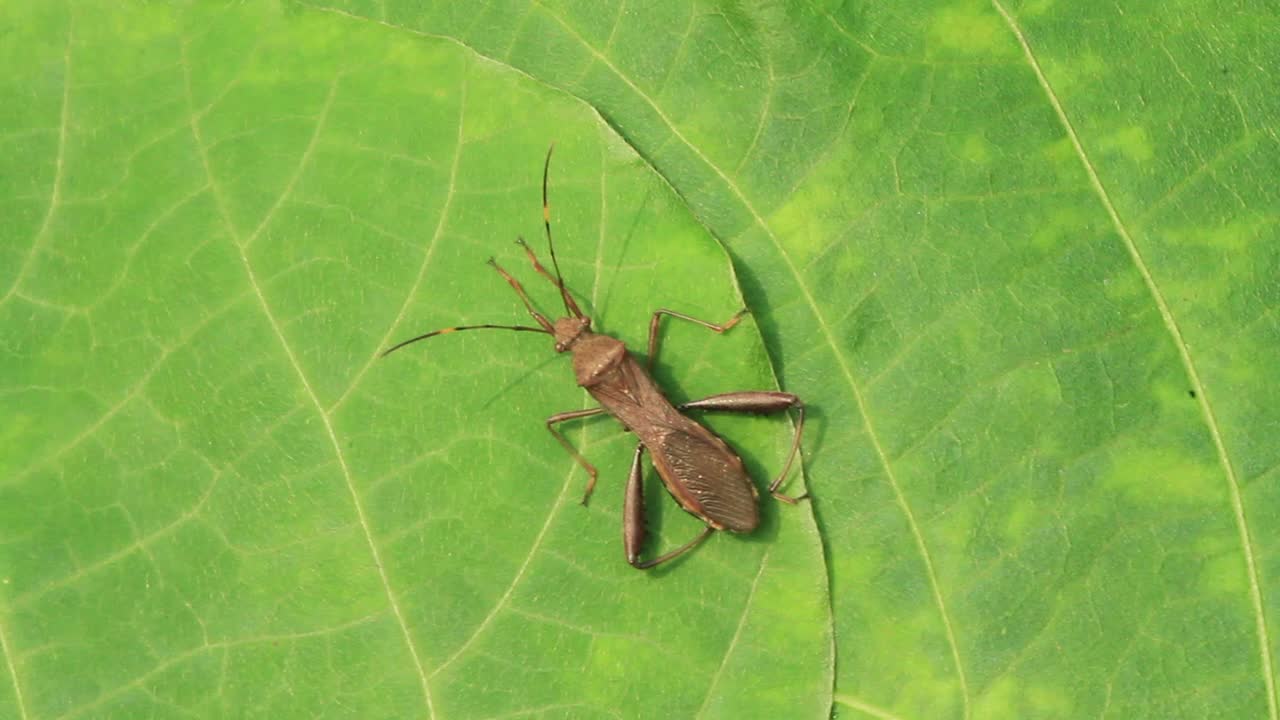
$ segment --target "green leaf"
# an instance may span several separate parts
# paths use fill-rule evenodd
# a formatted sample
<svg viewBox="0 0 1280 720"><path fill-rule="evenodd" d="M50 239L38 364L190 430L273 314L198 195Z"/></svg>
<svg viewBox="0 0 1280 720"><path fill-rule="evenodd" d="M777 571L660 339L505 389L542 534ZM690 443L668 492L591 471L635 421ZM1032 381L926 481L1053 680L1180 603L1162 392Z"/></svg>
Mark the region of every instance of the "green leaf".
<svg viewBox="0 0 1280 720"><path fill-rule="evenodd" d="M426 330L467 323L531 323L514 291L483 261L492 255L518 277L545 312L556 313L560 301L513 241L520 232L542 243L541 181L545 148L558 140L550 186L560 267L599 327L643 350L650 313L662 305L718 322L743 306L726 253L670 188L589 106L452 42L308 10L125 7L82 4L6 8L8 96L35 98L5 109L5 251L0 454L0 716L26 718L178 716L522 717L730 717L752 712L827 714L833 650L826 572L811 508L765 503L763 527L749 537L716 536L684 560L645 574L626 565L620 541L622 490L634 443L616 422L581 423L568 434L602 472L591 506L579 505L587 476L543 428L545 417L589 401L545 336L488 331L438 338L378 360L379 351ZM659 376L677 399L776 385L759 333L750 318L724 337L680 322L666 327ZM778 471L792 438L783 419L709 418L741 451L758 479ZM675 510L650 470L650 556L694 537L702 524Z"/></svg>
<svg viewBox="0 0 1280 720"><path fill-rule="evenodd" d="M0 195L8 221L0 252L0 592L0 717L200 716L1081 718L1277 717L1280 424L1280 269L1275 7L1253 4L707 2L701 3L305 3L276 9L7 3L0 11L6 98L0 105ZM413 334L458 323L528 322L510 287L480 261L494 254L553 313L555 296L509 240L540 233L540 161L553 138L552 203L561 267L602 328L641 349L649 312L661 305L720 321L746 302L752 319L724 337L672 322L657 375L676 398L778 384L809 403L804 476L814 500L795 509L764 501L765 527L751 537L718 536L677 565L645 575L628 568L618 547L620 489L633 446L612 421L589 422L569 436L602 471L590 509L576 507L586 477L539 426L549 413L588 405L542 337L492 332L437 338L375 362L376 351ZM762 481L777 469L791 435L781 420L710 417ZM654 549L676 546L698 530L649 480Z"/></svg>
<svg viewBox="0 0 1280 720"><path fill-rule="evenodd" d="M1277 493L1280 341L1278 148L1274 5L1183 2L1143 6L994 1L987 3L709 3L641 9L632 4L548 2L473 16L441 4L430 12L392 4L382 21L452 38L591 102L670 182L732 254L783 386L817 407L806 467L830 566L837 647L835 713L878 718L1276 717L1280 516Z"/></svg>

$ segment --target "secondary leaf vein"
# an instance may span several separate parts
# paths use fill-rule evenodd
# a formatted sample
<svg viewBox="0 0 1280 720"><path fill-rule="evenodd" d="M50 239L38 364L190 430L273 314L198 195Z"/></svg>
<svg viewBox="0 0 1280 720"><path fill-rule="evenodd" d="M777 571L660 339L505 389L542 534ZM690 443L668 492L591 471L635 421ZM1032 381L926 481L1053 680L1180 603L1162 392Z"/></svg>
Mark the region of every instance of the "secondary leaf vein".
<svg viewBox="0 0 1280 720"><path fill-rule="evenodd" d="M880 720L901 720L898 716L875 706L871 705L851 696L837 693L833 698L836 703L849 707L871 716Z"/></svg>
<svg viewBox="0 0 1280 720"><path fill-rule="evenodd" d="M345 390L329 409L329 413L336 413L379 356L376 352L388 346L390 338L403 320L425 276L432 259L439 240L443 233L454 200L458 169L463 148L463 133L467 96L467 76L464 70L460 84L455 150L451 164L448 184L436 226L424 252L419 269L394 319L388 326L386 332L375 346L375 351L352 379Z"/></svg>
<svg viewBox="0 0 1280 720"><path fill-rule="evenodd" d="M29 716L26 709L22 688L13 659L13 649L8 639L8 635L3 622L0 622L0 653L4 654L6 664L14 690L15 698L15 703L18 709L21 720L26 720Z"/></svg>
<svg viewBox="0 0 1280 720"><path fill-rule="evenodd" d="M64 56L63 89L58 136L58 145L55 158L53 180L47 209L32 244L12 284L4 297L0 299L1 305L17 292L35 260L41 248L48 240L51 224L61 200L68 132L72 69L71 56L73 37L73 16L69 16L66 36Z"/></svg>
<svg viewBox="0 0 1280 720"><path fill-rule="evenodd" d="M716 687L742 635L759 582L764 573L768 560L768 550L762 557L758 571L753 579L744 602L744 608L734 633L723 654L722 661L713 674L703 701L695 717L700 718L704 716L712 699Z"/></svg>

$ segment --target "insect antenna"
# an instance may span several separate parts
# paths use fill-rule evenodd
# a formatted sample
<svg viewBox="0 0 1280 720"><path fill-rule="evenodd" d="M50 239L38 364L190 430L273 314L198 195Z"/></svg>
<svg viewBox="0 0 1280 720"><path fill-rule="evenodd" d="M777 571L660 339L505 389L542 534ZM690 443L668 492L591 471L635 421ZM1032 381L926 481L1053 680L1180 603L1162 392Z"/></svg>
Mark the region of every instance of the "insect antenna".
<svg viewBox="0 0 1280 720"><path fill-rule="evenodd" d="M505 329L505 330L551 334L548 330L538 327L488 324L457 326L434 331L414 337L399 343L380 353L378 357L383 357L399 349L416 342L440 335L463 331L481 329Z"/></svg>
<svg viewBox="0 0 1280 720"><path fill-rule="evenodd" d="M556 275L556 282L567 312L574 317L579 318L585 317L582 311L567 290L559 267L552 239L549 204L548 199L548 186L549 168L555 145L552 143L548 150L544 164L542 187L544 226L547 238L550 255Z"/></svg>

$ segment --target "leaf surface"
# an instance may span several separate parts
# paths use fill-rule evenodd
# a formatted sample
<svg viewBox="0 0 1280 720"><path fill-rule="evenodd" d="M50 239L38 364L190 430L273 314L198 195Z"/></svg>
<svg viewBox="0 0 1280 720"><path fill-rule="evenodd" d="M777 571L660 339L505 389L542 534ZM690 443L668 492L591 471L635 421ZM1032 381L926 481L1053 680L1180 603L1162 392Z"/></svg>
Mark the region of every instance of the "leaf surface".
<svg viewBox="0 0 1280 720"><path fill-rule="evenodd" d="M763 528L749 537L717 536L683 562L646 574L623 562L620 509L633 443L615 422L579 423L568 435L602 472L591 506L579 506L587 477L543 428L544 417L588 404L547 337L491 331L445 336L377 359L393 343L434 328L477 323L531 323L514 291L483 261L491 255L516 274L545 313L561 312L556 294L512 241L523 232L541 247L541 162L551 139L559 140L550 185L560 267L599 327L644 350L649 314L660 305L723 321L743 306L726 254L664 182L585 104L450 42L306 10L284 14L266 7L127 8L78 4L8 8L8 26L29 34L12 91L37 98L6 117L8 226L1 324L4 328L0 583L1 716L27 718L177 716L238 717L723 717L749 710L827 712L833 639L825 571L811 509L766 507ZM666 327L659 374L677 400L736 389L776 387L759 333L750 320L723 337L684 323ZM791 438L784 419L712 419L761 479L778 470ZM650 555L685 542L701 524L674 509L649 471Z"/></svg>
<svg viewBox="0 0 1280 720"><path fill-rule="evenodd" d="M1277 216L1276 64L1267 39L1280 27L1275 9L1254 3L1176 3L1147 8L996 0L988 3L712 3L648 6L548 1L468 16L448 4L386 7L385 23L450 37L591 102L670 182L732 254L783 386L817 406L806 466L830 566L837 644L836 713L878 717L1277 717L1275 601L1280 408L1274 368L1280 366Z"/></svg>
<svg viewBox="0 0 1280 720"><path fill-rule="evenodd" d="M6 96L0 115L6 230L0 252L0 621L1 717L167 716L1076 718L1279 717L1276 688L1280 321L1275 60L1269 49L1280 23L1269 5L1179 2L1149 9L1084 3L322 3L184 9L83 3L4 6ZM540 426L548 414L589 405L543 337L488 331L437 338L376 361L376 352L407 336L456 324L529 322L516 296L482 261L493 254L551 314L557 298L510 239L540 240L541 153L553 138L552 209L561 269L600 327L643 349L649 313L661 305L719 322L746 303L751 318L723 337L677 321L666 328L658 377L677 399L778 384L808 402L804 478L814 500L795 509L764 501L765 526L752 537L718 536L675 567L644 575L622 563L618 514L632 444L615 423L601 419L568 433L602 473L590 508L577 506L586 478ZM791 436L782 420L710 417L763 483L776 470ZM681 544L699 525L673 506L649 475L653 552Z"/></svg>

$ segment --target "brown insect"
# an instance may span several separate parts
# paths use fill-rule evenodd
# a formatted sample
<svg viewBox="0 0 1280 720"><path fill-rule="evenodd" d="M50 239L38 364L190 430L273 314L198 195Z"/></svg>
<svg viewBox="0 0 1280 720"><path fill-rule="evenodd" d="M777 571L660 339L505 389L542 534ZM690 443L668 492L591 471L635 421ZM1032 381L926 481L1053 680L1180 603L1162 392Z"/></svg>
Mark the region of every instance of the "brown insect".
<svg viewBox="0 0 1280 720"><path fill-rule="evenodd" d="M557 413L546 420L548 430L590 476L582 501L585 505L596 485L598 472L555 427L559 423L609 413L639 438L624 495L623 535L626 560L636 568L647 569L686 553L717 529L749 534L759 525L758 493L740 458L726 442L682 411L695 410L764 414L796 409L795 436L782 470L769 487L771 495L792 505L805 496L793 498L778 492L799 450L804 423L804 404L795 394L775 391L745 391L720 394L674 406L649 374L658 355L660 321L665 316L686 320L722 334L735 326L746 312L745 308L720 325L663 308L653 314L649 329L647 364L642 366L619 339L591 331L591 319L585 315L565 287L552 242L547 186L553 144L546 156L542 183L544 224L554 276L543 266L523 238L519 239L536 272L556 285L567 314L553 323L535 308L520 282L490 258L488 262L513 288L538 326L483 324L445 328L413 337L382 352L383 356L412 343L435 336L464 330L493 329L543 333L553 336L557 353L571 352L576 381L598 401L601 407ZM642 458L646 449L667 490L683 509L706 523L705 529L687 543L656 558L642 561L640 557L645 535Z"/></svg>

